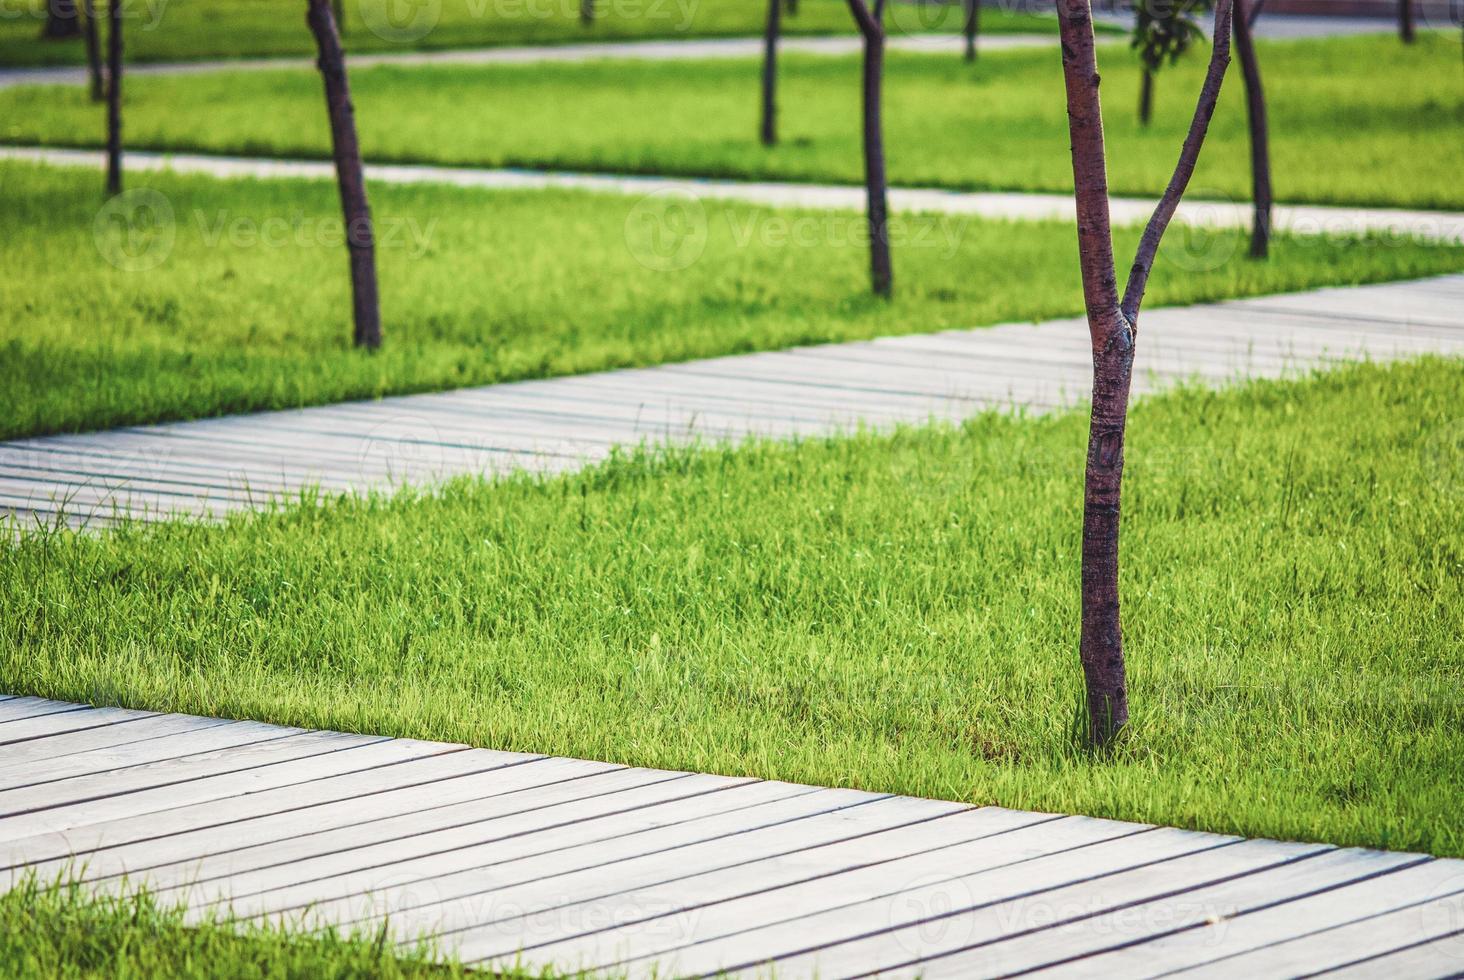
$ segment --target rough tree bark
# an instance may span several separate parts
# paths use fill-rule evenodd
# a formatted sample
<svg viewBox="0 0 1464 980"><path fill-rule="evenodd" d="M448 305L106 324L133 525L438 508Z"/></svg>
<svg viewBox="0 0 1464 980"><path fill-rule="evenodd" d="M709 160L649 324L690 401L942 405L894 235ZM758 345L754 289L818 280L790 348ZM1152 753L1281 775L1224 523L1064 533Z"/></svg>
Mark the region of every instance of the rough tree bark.
<svg viewBox="0 0 1464 980"><path fill-rule="evenodd" d="M1253 195L1253 225L1249 254L1254 258L1267 258L1271 232L1273 205L1269 157L1267 113L1261 76L1252 33L1255 11L1247 9L1246 0L1234 0L1235 6L1233 19L1235 48L1240 63L1246 96L1250 142Z"/></svg>
<svg viewBox="0 0 1464 980"><path fill-rule="evenodd" d="M1121 301L1118 292L1111 232L1104 140L1090 0L1059 0L1060 34L1071 143L1082 281L1093 356L1094 382L1085 478L1082 547L1082 613L1080 657L1085 680L1090 742L1099 747L1110 742L1128 720L1128 709L1119 599L1119 525L1125 430L1139 310L1158 246L1191 177L1211 119L1229 61L1231 0L1216 0L1213 52L1190 128L1170 183L1143 232Z"/></svg>
<svg viewBox="0 0 1464 980"><path fill-rule="evenodd" d="M118 0L113 0L108 6L108 71L107 104L107 191L109 195L120 194L123 184L121 128L121 95L123 76L123 4Z"/></svg>
<svg viewBox="0 0 1464 980"><path fill-rule="evenodd" d="M777 53L783 0L769 0L768 12L764 42L764 57L762 71L760 140L764 146L774 146L777 141L776 114Z"/></svg>
<svg viewBox="0 0 1464 980"><path fill-rule="evenodd" d="M105 97L104 81L99 36L96 21L95 0L83 0L84 16L84 33L89 73L90 95L93 102L102 102Z"/></svg>
<svg viewBox="0 0 1464 980"><path fill-rule="evenodd" d="M47 15L42 30L42 39L52 40L73 38L81 35L82 29L75 0L49 0L47 7Z"/></svg>
<svg viewBox="0 0 1464 980"><path fill-rule="evenodd" d="M329 0L308 0L307 21L315 38L319 54L318 64L323 78L332 138L334 160L345 225L352 283L354 338L356 345L374 349L381 345L381 333L373 231L342 48Z"/></svg>
<svg viewBox="0 0 1464 980"><path fill-rule="evenodd" d="M1412 0L1398 0L1398 26L1400 39L1406 43L1412 43L1415 39L1414 14Z"/></svg>
<svg viewBox="0 0 1464 980"><path fill-rule="evenodd" d="M1152 113L1154 72L1146 66L1142 71L1141 80L1141 87L1138 112L1140 125L1146 127L1150 124Z"/></svg>
<svg viewBox="0 0 1464 980"><path fill-rule="evenodd" d="M893 278L888 225L887 184L882 135L881 93L885 36L883 24L884 0L875 0L872 10L863 0L847 0L863 39L862 87L863 95L863 153L865 166L868 232L870 244L872 286L874 294L884 297L891 296Z"/></svg>
<svg viewBox="0 0 1464 980"><path fill-rule="evenodd" d="M963 28L965 43L964 57L966 61L971 62L977 60L977 39L979 31L980 0L965 0L965 16Z"/></svg>

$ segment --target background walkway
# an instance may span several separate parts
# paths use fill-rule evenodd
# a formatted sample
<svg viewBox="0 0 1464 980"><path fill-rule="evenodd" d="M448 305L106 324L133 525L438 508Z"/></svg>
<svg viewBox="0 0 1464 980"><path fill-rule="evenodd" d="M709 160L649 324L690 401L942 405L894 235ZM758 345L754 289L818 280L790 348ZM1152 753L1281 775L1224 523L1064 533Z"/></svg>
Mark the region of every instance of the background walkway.
<svg viewBox="0 0 1464 980"><path fill-rule="evenodd" d="M0 890L25 873L78 875L103 892L147 885L166 903L186 903L194 918L211 913L380 930L385 917L398 940L437 935L444 950L475 964L609 968L635 976L697 976L723 969L760 976L773 961L779 976L968 978L1040 970L1073 975L1150 976L1196 967L1200 976L1286 976L1323 971L1401 978L1450 975L1464 968L1464 862L1410 854L1240 838L1082 817L1051 815L863 792L480 750L450 745L0 696Z"/></svg>
<svg viewBox="0 0 1464 980"><path fill-rule="evenodd" d="M775 207L859 211L865 207L864 190L859 186L724 180L526 170L382 164L365 167L369 182L403 184L425 183L498 190L563 188L630 196L675 194L702 200L728 200ZM1464 245L1464 213L1377 208L1277 205L1273 213L1273 228L1279 233L1343 235L1375 234ZM938 213L1008 220L1076 220L1072 195L1013 192L960 192L923 188L892 188L889 193L890 209L902 213ZM125 165L128 171L198 173L223 178L302 179L335 180L333 166L329 161L291 160L129 151ZM1249 203L1185 199L1176 214L1174 223L1201 230L1250 228L1253 213ZM0 159L22 160L58 166L103 167L103 158L99 151L0 146ZM1154 200L1116 197L1109 202L1116 226L1145 224L1153 211Z"/></svg>
<svg viewBox="0 0 1464 980"><path fill-rule="evenodd" d="M0 443L0 510L30 521L105 522L115 516L220 515L316 486L329 493L379 491L467 474L563 470L604 458L613 446L819 435L853 428L961 419L986 410L1047 411L1084 400L1092 384L1086 322L1073 319L881 339L292 410ZM1348 359L1464 353L1464 275L1410 282L1334 289L1145 312L1134 389L1142 395L1188 379L1214 384L1299 373Z"/></svg>
<svg viewBox="0 0 1464 980"><path fill-rule="evenodd" d="M759 37L638 40L448 50L347 53L350 68L386 65L563 63L610 59L645 60L682 60L761 57L763 40ZM1262 37L1279 39L1385 33L1397 30L1391 21L1371 18L1311 17L1269 15L1257 22L1257 34ZM199 71L313 69L315 61L307 57L272 57L135 64L126 66L127 75L195 73ZM851 20L849 34L836 36L786 36L780 40L780 51L787 53L852 56L862 49ZM0 68L0 87L34 84L87 84L87 73L83 67ZM887 44L892 50L960 56L964 49L964 39L956 34L892 35ZM1055 45L1056 33L1048 34L985 34L979 42L981 52ZM1099 19L1127 30L1133 21L1128 17L1099 15ZM1125 35L1100 36L1099 40L1127 44Z"/></svg>

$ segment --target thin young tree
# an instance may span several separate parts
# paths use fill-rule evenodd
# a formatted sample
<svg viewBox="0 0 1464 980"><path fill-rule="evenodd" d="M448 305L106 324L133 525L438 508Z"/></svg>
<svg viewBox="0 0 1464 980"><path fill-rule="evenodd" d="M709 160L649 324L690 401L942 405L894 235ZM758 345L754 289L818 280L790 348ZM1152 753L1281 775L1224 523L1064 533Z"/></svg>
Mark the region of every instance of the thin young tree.
<svg viewBox="0 0 1464 980"><path fill-rule="evenodd" d="M797 16L798 10L798 0L786 0L786 12L790 17Z"/></svg>
<svg viewBox="0 0 1464 980"><path fill-rule="evenodd" d="M307 21L317 44L320 70L323 77L337 179L346 231L352 286L354 337L356 345L374 349L381 345L381 332L373 228L365 187L363 167L342 48L330 0L308 0Z"/></svg>
<svg viewBox="0 0 1464 980"><path fill-rule="evenodd" d="M582 27L588 27L592 25L595 19L594 0L580 0L579 13L580 23Z"/></svg>
<svg viewBox="0 0 1464 980"><path fill-rule="evenodd" d="M1059 0L1060 35L1072 153L1082 283L1093 355L1094 381L1085 477L1082 546L1082 609L1080 658L1085 679L1089 739L1096 747L1108 744L1128 720L1128 708L1119 601L1119 524L1125 432L1139 311L1161 239L1178 206L1195 167L1228 68L1231 31L1231 0L1216 2L1213 50L1194 114L1171 179L1141 237L1122 298L1118 291L1111 227L1099 83L1090 0Z"/></svg>
<svg viewBox="0 0 1464 980"><path fill-rule="evenodd" d="M1253 26L1260 9L1259 4L1248 4L1246 0L1234 0L1233 16L1235 48L1241 68L1246 96L1252 178L1253 213L1252 232L1249 253L1253 258L1265 258L1268 254L1272 223L1273 205L1269 153L1268 119L1262 80L1253 37Z"/></svg>
<svg viewBox="0 0 1464 980"><path fill-rule="evenodd" d="M777 56L783 0L769 0L767 19L764 38L764 56L762 65L760 138L763 146L774 146L777 141L776 113Z"/></svg>
<svg viewBox="0 0 1464 980"><path fill-rule="evenodd" d="M882 132L882 114L881 95L885 38L883 19L885 0L874 0L872 9L864 0L848 0L849 7L863 39L862 82L862 128L866 191L866 214L870 247L872 291L883 298L891 295L893 278L888 224L887 185Z"/></svg>
<svg viewBox="0 0 1464 980"><path fill-rule="evenodd" d="M1152 117L1154 78L1155 70L1146 64L1142 67L1138 111L1138 118L1141 126L1146 127L1150 124Z"/></svg>
<svg viewBox="0 0 1464 980"><path fill-rule="evenodd" d="M83 0L84 15L84 35L89 74L90 95L93 102L102 102L105 97L104 80L99 35L96 22L95 0Z"/></svg>
<svg viewBox="0 0 1464 980"><path fill-rule="evenodd" d="M48 40L70 39L81 35L82 29L75 0L48 0L46 18L42 28L42 38Z"/></svg>
<svg viewBox="0 0 1464 980"><path fill-rule="evenodd" d="M1413 43L1416 35L1412 0L1398 0L1397 9L1399 37L1405 43Z"/></svg>
<svg viewBox="0 0 1464 980"><path fill-rule="evenodd" d="M1191 43L1204 35L1191 17L1195 8L1208 7L1212 0L1140 0L1135 6L1135 25L1130 46L1138 51L1142 67L1138 113L1140 124L1148 127L1152 117L1153 95L1155 77L1166 62L1174 63L1188 50Z"/></svg>
<svg viewBox="0 0 1464 980"><path fill-rule="evenodd" d="M963 30L965 46L964 51L964 58L968 63L977 60L977 39L979 31L980 0L964 0L964 17Z"/></svg>
<svg viewBox="0 0 1464 980"><path fill-rule="evenodd" d="M107 96L107 191L109 195L121 194L123 185L122 160L122 135L121 98L123 75L123 5L121 0L110 0L108 7L108 73Z"/></svg>

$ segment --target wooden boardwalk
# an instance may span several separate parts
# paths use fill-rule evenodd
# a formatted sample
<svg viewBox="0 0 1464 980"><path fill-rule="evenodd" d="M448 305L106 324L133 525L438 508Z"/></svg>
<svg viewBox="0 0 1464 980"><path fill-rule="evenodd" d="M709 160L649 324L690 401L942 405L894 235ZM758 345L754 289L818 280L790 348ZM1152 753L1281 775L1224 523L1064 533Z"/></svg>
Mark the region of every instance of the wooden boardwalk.
<svg viewBox="0 0 1464 980"><path fill-rule="evenodd" d="M864 426L960 419L985 410L1044 411L1082 401L1092 384L1086 327L1079 319L890 338L303 409L0 443L0 511L30 521L104 524L117 517L217 516L317 488L327 494L384 491L406 484L430 484L456 475L563 470L604 458L616 446L816 435ZM1345 360L1464 354L1464 275L1411 282L1318 291L1147 312L1143 316L1135 390L1142 395L1188 379L1214 384L1299 373Z"/></svg>
<svg viewBox="0 0 1464 980"><path fill-rule="evenodd" d="M471 749L461 746L0 696L0 889L27 873L77 876L102 893L125 891L143 883L191 913L379 931L383 922L403 943L433 935L442 949L484 968L515 962L643 976L766 975L771 963L780 977L966 977L1016 974L1286 976L1333 970L1360 976L1433 977L1464 972L1464 862L1411 854L1262 840L844 790Z"/></svg>

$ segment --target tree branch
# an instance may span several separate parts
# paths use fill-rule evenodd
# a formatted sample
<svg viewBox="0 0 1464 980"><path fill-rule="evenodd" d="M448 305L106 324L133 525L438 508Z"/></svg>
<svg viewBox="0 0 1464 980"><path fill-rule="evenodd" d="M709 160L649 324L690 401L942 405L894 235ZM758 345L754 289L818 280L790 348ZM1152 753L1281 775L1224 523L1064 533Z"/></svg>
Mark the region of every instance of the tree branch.
<svg viewBox="0 0 1464 980"><path fill-rule="evenodd" d="M1160 242L1177 208L1192 175L1212 118L1230 59L1233 0L1216 0L1212 54L1193 118L1174 172L1142 235L1128 279L1121 308L1132 329L1136 329L1137 317Z"/></svg>
<svg viewBox="0 0 1464 980"><path fill-rule="evenodd" d="M881 30L878 14L882 14L883 5L882 0L876 0L876 12L872 12L863 0L847 0L850 11L859 29L864 36L869 37L878 36Z"/></svg>

